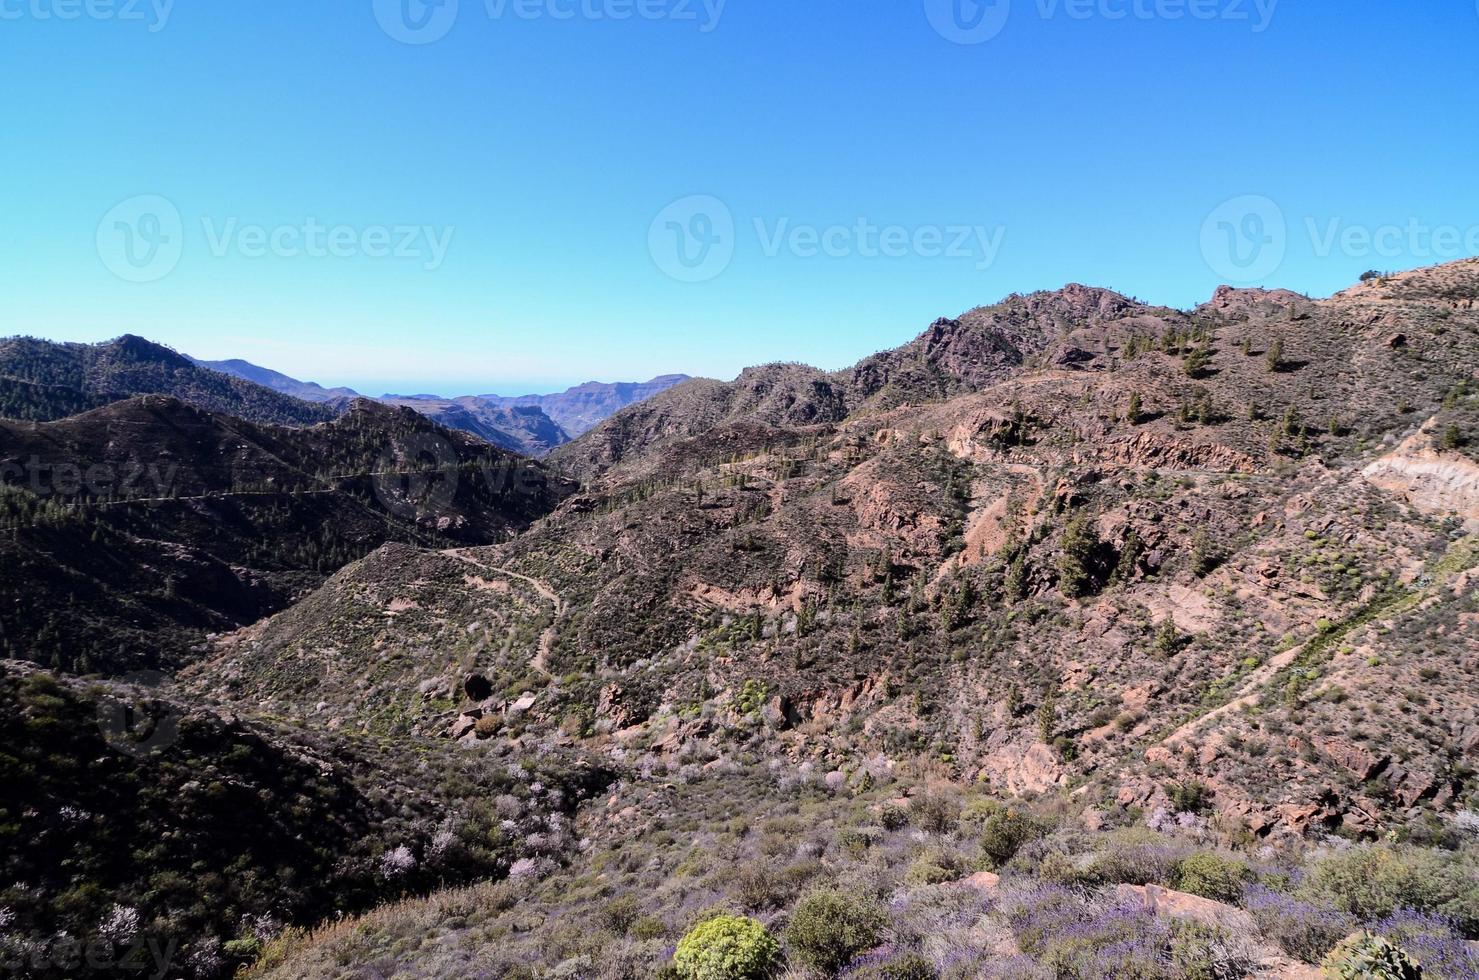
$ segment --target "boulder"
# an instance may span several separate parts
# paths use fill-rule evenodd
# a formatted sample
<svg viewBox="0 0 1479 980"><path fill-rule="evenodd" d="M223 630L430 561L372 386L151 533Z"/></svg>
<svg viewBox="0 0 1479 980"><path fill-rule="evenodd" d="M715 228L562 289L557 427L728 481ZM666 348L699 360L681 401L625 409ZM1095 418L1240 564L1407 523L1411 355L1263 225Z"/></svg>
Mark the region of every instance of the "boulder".
<svg viewBox="0 0 1479 980"><path fill-rule="evenodd" d="M627 703L626 692L620 685L614 683L604 686L600 691L597 709L597 717L610 720L617 728L625 729L646 719L638 716L631 705Z"/></svg>
<svg viewBox="0 0 1479 980"><path fill-rule="evenodd" d="M1313 744L1322 755L1351 773L1363 782L1379 774L1391 761L1389 756L1378 756L1368 749L1349 740L1337 737L1313 738Z"/></svg>
<svg viewBox="0 0 1479 980"><path fill-rule="evenodd" d="M1254 976L1263 980L1325 980L1324 974L1319 968L1302 963L1284 956L1273 955L1259 960Z"/></svg>
<svg viewBox="0 0 1479 980"><path fill-rule="evenodd" d="M1256 925L1248 913L1238 908L1198 896L1153 885L1140 886L1120 885L1114 890L1118 899L1128 905L1145 909L1159 916L1195 922L1222 929L1234 935L1256 935Z"/></svg>
<svg viewBox="0 0 1479 980"><path fill-rule="evenodd" d="M994 896L999 889L1001 880L999 875L991 872L980 871L956 883L961 887L969 888L985 894Z"/></svg>

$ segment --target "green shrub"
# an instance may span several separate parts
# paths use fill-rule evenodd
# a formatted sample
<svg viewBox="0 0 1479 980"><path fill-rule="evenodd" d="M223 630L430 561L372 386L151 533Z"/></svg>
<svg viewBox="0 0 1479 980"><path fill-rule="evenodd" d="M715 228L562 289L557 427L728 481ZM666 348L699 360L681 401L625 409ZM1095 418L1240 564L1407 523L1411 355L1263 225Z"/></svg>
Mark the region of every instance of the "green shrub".
<svg viewBox="0 0 1479 980"><path fill-rule="evenodd" d="M960 811L958 805L947 797L932 795L925 795L917 798L911 802L910 809L913 824L926 832L943 834L954 831L958 826Z"/></svg>
<svg viewBox="0 0 1479 980"><path fill-rule="evenodd" d="M958 855L936 848L931 848L920 854L911 865L906 875L906 883L912 886L941 884L959 879L964 873L964 864Z"/></svg>
<svg viewBox="0 0 1479 980"><path fill-rule="evenodd" d="M639 918L631 924L628 935L636 941L642 942L664 938L668 933L666 922L654 916L646 915Z"/></svg>
<svg viewBox="0 0 1479 980"><path fill-rule="evenodd" d="M1301 895L1317 902L1326 901L1361 921L1376 921L1404 907L1453 919L1461 932L1471 937L1479 934L1479 849L1471 848L1455 853L1401 846L1378 845L1329 856L1317 862L1300 887Z"/></svg>
<svg viewBox="0 0 1479 980"><path fill-rule="evenodd" d="M976 799L969 803L961 813L958 824L960 830L964 833L975 835L979 835L988 821L1003 810L1003 806L1000 802L990 799Z"/></svg>
<svg viewBox="0 0 1479 980"><path fill-rule="evenodd" d="M793 912L786 934L787 945L793 958L800 963L830 975L840 970L859 954L878 945L886 920L883 910L869 897L847 895L835 890L814 891L800 901Z"/></svg>
<svg viewBox="0 0 1479 980"><path fill-rule="evenodd" d="M744 863L736 872L733 884L733 893L740 906L747 910L760 910L779 907L784 904L785 893L776 870L767 862Z"/></svg>
<svg viewBox="0 0 1479 980"><path fill-rule="evenodd" d="M910 822L908 810L900 805L888 802L881 807L879 817L881 826L886 830L895 831L906 827Z"/></svg>
<svg viewBox="0 0 1479 980"><path fill-rule="evenodd" d="M1201 813L1209 807L1211 789L1204 784L1195 780L1188 781L1167 786L1166 791L1174 813Z"/></svg>
<svg viewBox="0 0 1479 980"><path fill-rule="evenodd" d="M882 963L871 964L852 970L848 974L849 980L938 980L939 974L929 960L919 953L908 952Z"/></svg>
<svg viewBox="0 0 1479 980"><path fill-rule="evenodd" d="M996 866L1001 866L1011 859L1023 844L1042 835L1044 828L1031 817L1015 809L1005 809L988 818L982 829L982 849Z"/></svg>
<svg viewBox="0 0 1479 980"><path fill-rule="evenodd" d="M1180 890L1221 902L1233 903L1242 895L1245 885L1252 880L1252 874L1246 865L1239 861L1204 852L1188 856L1179 863L1176 874L1176 885Z"/></svg>
<svg viewBox="0 0 1479 980"><path fill-rule="evenodd" d="M222 945L222 953L227 959L239 961L248 961L255 960L263 952L263 946L260 940L254 937L248 937L228 941Z"/></svg>
<svg viewBox="0 0 1479 980"><path fill-rule="evenodd" d="M1136 885L1157 884L1169 886L1175 880L1182 853L1178 847L1154 831L1144 827L1132 827L1113 832L1094 856L1092 870L1099 881L1108 884L1129 884Z"/></svg>
<svg viewBox="0 0 1479 980"><path fill-rule="evenodd" d="M1421 980L1423 973L1419 965L1401 948L1384 938L1367 933L1361 933L1347 938L1335 947L1322 963L1322 971L1332 980Z"/></svg>
<svg viewBox="0 0 1479 980"><path fill-rule="evenodd" d="M642 913L640 905L633 897L624 895L613 899L604 906L600 914L601 919L606 928L616 935L623 936L629 933L633 925L640 917Z"/></svg>
<svg viewBox="0 0 1479 980"><path fill-rule="evenodd" d="M680 976L686 980L764 980L776 964L779 954L779 945L762 924L752 919L735 915L721 914L698 924L680 940L673 961Z"/></svg>
<svg viewBox="0 0 1479 980"><path fill-rule="evenodd" d="M1220 980L1225 977L1246 975L1246 964L1231 963L1229 950L1233 947L1227 934L1218 928L1198 922L1177 920L1172 922L1168 953L1174 975L1182 980Z"/></svg>
<svg viewBox="0 0 1479 980"><path fill-rule="evenodd" d="M1089 855L1074 856L1058 851L1051 851L1043 857L1036 871L1037 876L1049 882L1069 887L1092 888L1101 882L1093 857Z"/></svg>

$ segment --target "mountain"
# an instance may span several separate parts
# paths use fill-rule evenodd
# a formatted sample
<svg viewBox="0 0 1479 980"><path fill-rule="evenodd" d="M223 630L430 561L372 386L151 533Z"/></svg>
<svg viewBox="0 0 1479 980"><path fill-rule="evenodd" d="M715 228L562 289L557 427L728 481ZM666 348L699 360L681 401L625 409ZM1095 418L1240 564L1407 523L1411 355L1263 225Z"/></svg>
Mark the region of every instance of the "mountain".
<svg viewBox="0 0 1479 980"><path fill-rule="evenodd" d="M162 396L144 396L50 423L0 422L0 524L10 532L0 543L0 631L7 656L83 673L180 666L206 633L230 631L284 607L338 568L391 540L447 545L495 542L528 525L574 489L536 464L435 424L414 412L360 399L339 419L309 428L261 426Z"/></svg>
<svg viewBox="0 0 1479 980"><path fill-rule="evenodd" d="M689 379L686 375L673 374L660 376L643 383L586 383L557 394L506 397L495 395L477 395L479 401L502 408L539 408L573 438L582 434L621 409L643 401Z"/></svg>
<svg viewBox="0 0 1479 980"><path fill-rule="evenodd" d="M908 345L871 356L850 369L831 373L798 364L773 364L746 370L733 382L698 381L679 385L595 427L587 436L556 452L551 459L583 477L597 475L628 459L649 455L654 448L711 431L727 422L783 428L840 422L852 414L968 393L1008 378L1039 361L1057 359L1060 367L1085 362L1092 356L1069 340L1071 335L1080 334L1086 343L1103 344L1135 334L1186 328L1190 318L1177 311L1140 304L1107 290L1071 285L1058 292L1009 297L1004 303L971 311L956 319L941 319Z"/></svg>
<svg viewBox="0 0 1479 980"><path fill-rule="evenodd" d="M138 395L166 394L209 411L222 412L253 421L272 424L311 425L331 419L338 413L326 406L312 405L248 380L204 368L177 352L137 336L126 335L102 344L60 344L27 337L0 339L0 417L46 422Z"/></svg>
<svg viewBox="0 0 1479 980"><path fill-rule="evenodd" d="M473 434L498 447L538 458L582 433L620 409L642 401L688 379L686 375L665 375L644 383L587 383L558 394L511 397L489 395L446 398L435 395L383 395L380 401L421 411L444 426ZM316 383L300 381L241 359L221 361L194 361L198 365L246 380L305 401L338 405L358 394L347 388L326 389Z"/></svg>
<svg viewBox="0 0 1479 980"><path fill-rule="evenodd" d="M1344 942L1422 961L1422 976L1463 979L1479 973L1479 698L1479 259L1372 279L1326 299L1225 287L1198 308L1176 311L1084 285L1018 296L931 324L911 342L834 373L786 363L752 368L731 382L690 380L622 410L551 454L537 501L483 528L491 501L430 477L470 469L465 442L412 412L356 402L364 431L268 429L188 417L157 399L169 436L136 418L87 439L23 422L0 431L12 484L29 484L48 446L147 462L187 454L214 488L256 472L373 475L383 425L433 433L420 508L375 493L359 501L411 525L316 578L294 602L237 630L194 633L167 694L128 693L20 664L0 664L5 742L0 831L15 840L0 905L43 935L89 935L133 911L139 934L179 938L181 976L287 978L360 975L631 978L696 976L1306 978ZM109 698L181 717L180 738L136 767L93 736ZM81 614L26 619L24 595L45 576L18 567L0 606L12 658L95 614L87 593L49 586L43 610L82 595ZM181 524L168 500L154 493L116 534L150 548ZM150 592L153 556L103 550L117 569L103 593ZM19 531L33 568L94 553ZM99 637L73 633L59 649L99 652ZM260 522L241 541L271 548L276 529ZM232 835L238 812L264 829L249 842ZM107 763L83 780L76 759Z"/></svg>
<svg viewBox="0 0 1479 980"><path fill-rule="evenodd" d="M605 898L566 898L571 883L595 876L642 922L649 946L614 928L598 940L602 962L630 962L644 976L709 905L797 916L809 888L839 889L864 906L890 894L937 908L985 902L1017 957L1037 946L1010 908L1047 909L1038 890L1068 883L1091 918L1155 885L1195 890L1248 946L1215 967L1229 977L1323 953L1285 939L1241 889L1213 890L1174 869L1190 854L1279 889L1250 849L1253 842L1306 867L1298 901L1329 902L1346 931L1366 913L1350 899L1336 862L1301 850L1305 834L1372 840L1406 826L1423 841L1449 840L1478 791L1473 582L1479 567L1478 261L1383 278L1319 301L1284 292L1225 289L1194 311L1167 310L1086 286L1016 297L933 325L912 342L838 373L785 364L752 369L733 382L690 381L618 413L551 456L587 484L548 517L506 544L427 557L400 575L401 558L370 556L293 610L223 642L191 671L190 688L233 705L269 703L274 716L382 730L394 692L436 689L457 676L482 678L472 696L397 710L394 723L492 754L570 744L631 774L581 826L588 843L544 889L515 888L511 912L479 912L463 926L429 926L449 898L435 896L377 912L384 943L289 945L291 966L262 976L310 975L333 955L405 970L447 967L494 976L534 957L549 970L584 954L554 923L602 918ZM1463 907L1479 848L1429 850L1370 843L1340 861L1431 862L1435 892L1411 900L1428 909ZM439 602L436 581L463 573L499 587L498 612ZM911 949L941 926L897 904L877 913ZM471 645L461 661L413 656L491 620L506 624ZM495 951L476 945L484 931L542 919L525 943ZM1125 868L1114 863L1129 840L1173 856ZM1123 928L1157 958L1156 912ZM1004 956L983 937L961 935L961 956ZM389 619L375 612L394 596L423 613ZM399 664L361 686L354 664ZM387 950L434 935L437 953ZM736 811L747 827L719 841Z"/></svg>
<svg viewBox="0 0 1479 980"><path fill-rule="evenodd" d="M495 446L535 458L544 456L552 449L569 441L570 436L537 406L506 407L493 404L476 397L446 399L428 395L406 396L386 395L379 399L382 403L409 408L420 412L443 426L476 435Z"/></svg>
<svg viewBox="0 0 1479 980"><path fill-rule="evenodd" d="M199 366L256 383L301 400L319 403L360 397L358 393L346 387L326 388L312 382L302 382L275 371L238 359L219 361L207 361L191 358L193 362Z"/></svg>

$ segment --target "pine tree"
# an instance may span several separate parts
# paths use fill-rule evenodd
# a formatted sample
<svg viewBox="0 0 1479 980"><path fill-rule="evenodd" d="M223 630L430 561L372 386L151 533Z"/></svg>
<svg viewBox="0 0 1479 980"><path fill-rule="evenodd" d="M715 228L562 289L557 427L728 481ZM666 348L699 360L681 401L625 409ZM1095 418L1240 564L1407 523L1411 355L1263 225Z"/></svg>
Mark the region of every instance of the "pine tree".
<svg viewBox="0 0 1479 980"><path fill-rule="evenodd" d="M1088 512L1080 512L1069 520L1063 533L1059 558L1060 590L1070 598L1078 598L1090 594L1097 584L1095 566L1096 552L1100 546L1096 525Z"/></svg>
<svg viewBox="0 0 1479 980"><path fill-rule="evenodd" d="M1004 587L1007 600L1014 602L1026 598L1028 579L1024 557L1019 553L1010 563L1007 569L1004 581Z"/></svg>
<svg viewBox="0 0 1479 980"><path fill-rule="evenodd" d="M1210 362L1210 350L1205 347L1199 347L1192 350L1186 357L1183 366L1186 375L1191 378L1200 378L1205 372Z"/></svg>
<svg viewBox="0 0 1479 980"><path fill-rule="evenodd" d="M1163 621L1157 631L1154 642L1155 652L1164 657L1171 657L1180 650L1184 640L1172 617L1168 615Z"/></svg>

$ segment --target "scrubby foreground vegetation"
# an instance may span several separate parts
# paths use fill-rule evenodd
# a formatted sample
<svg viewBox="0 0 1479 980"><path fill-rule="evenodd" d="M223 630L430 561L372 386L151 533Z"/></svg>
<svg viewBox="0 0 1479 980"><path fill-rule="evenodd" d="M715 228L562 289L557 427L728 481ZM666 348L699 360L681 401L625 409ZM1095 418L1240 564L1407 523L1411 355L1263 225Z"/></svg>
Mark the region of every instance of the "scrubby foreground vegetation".
<svg viewBox="0 0 1479 980"><path fill-rule="evenodd" d="M285 924L369 907L391 895L413 893L456 882L498 876L561 847L578 804L604 791L610 776L559 756L514 761L496 769L425 745L405 758L405 747L219 716L173 699L165 692L109 683L62 681L25 663L0 662L0 902L0 965L14 965L24 977L71 977L84 966L77 950L89 945L106 972L152 948L169 954L171 976L221 976L250 959Z"/></svg>
<svg viewBox="0 0 1479 980"><path fill-rule="evenodd" d="M774 770L764 777L735 765L653 794L638 822L643 829L590 842L567 870L444 892L308 931L289 931L269 945L252 978L447 977L756 980L766 977L971 978L1125 978L1319 977L1322 962L1331 976L1382 976L1378 973L1342 973L1337 946L1353 935L1382 937L1429 978L1468 978L1479 972L1479 914L1479 845L1472 822L1408 828L1377 844L1332 840L1269 846L1201 811L1151 813L1059 797L1006 801L923 778L883 775L831 786L806 771Z"/></svg>

